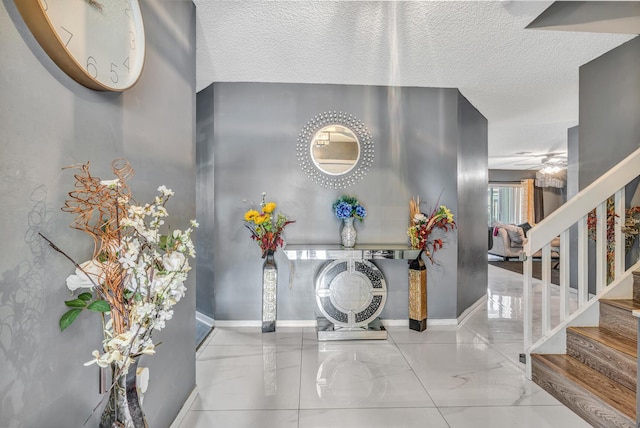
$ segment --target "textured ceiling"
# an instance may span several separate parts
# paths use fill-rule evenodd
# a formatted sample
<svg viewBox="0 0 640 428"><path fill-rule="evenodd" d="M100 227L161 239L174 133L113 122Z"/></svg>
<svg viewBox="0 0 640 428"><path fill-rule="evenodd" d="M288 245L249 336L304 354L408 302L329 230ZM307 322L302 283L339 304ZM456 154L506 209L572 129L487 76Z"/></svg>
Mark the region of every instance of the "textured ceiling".
<svg viewBox="0 0 640 428"><path fill-rule="evenodd" d="M580 66L634 37L630 35L524 29L553 2L543 1L434 2L430 1L401 2L379 1L228 1L194 0L197 8L197 90L202 89L213 82L274 82L443 87L456 87L489 121L489 168L537 169L546 153L566 153L567 128L578 125L578 70Z"/></svg>

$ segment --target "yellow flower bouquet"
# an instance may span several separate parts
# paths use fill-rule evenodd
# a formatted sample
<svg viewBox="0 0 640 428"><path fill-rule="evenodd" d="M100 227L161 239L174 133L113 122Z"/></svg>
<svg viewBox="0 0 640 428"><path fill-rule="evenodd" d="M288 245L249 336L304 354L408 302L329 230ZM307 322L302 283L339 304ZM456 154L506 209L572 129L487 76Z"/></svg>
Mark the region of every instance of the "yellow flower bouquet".
<svg viewBox="0 0 640 428"><path fill-rule="evenodd" d="M278 205L274 202L266 202L266 193L263 192L260 210L254 209L250 209L244 213L244 224L251 232L251 239L257 241L262 251L262 258L265 258L269 251L275 252L278 246L282 247L284 243L282 236L285 227L290 224L295 222L282 213L275 214L275 210Z"/></svg>

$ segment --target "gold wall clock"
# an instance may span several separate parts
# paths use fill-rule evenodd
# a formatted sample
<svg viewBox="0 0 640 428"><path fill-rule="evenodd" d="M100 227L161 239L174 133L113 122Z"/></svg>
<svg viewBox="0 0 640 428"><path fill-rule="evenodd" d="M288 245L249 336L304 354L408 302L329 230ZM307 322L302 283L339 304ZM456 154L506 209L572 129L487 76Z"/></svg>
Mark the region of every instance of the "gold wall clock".
<svg viewBox="0 0 640 428"><path fill-rule="evenodd" d="M89 88L102 91L123 91L133 86L138 80L141 74L145 57L145 36L141 10L137 0L15 0L16 5L28 27L44 50L61 69L79 83Z"/></svg>

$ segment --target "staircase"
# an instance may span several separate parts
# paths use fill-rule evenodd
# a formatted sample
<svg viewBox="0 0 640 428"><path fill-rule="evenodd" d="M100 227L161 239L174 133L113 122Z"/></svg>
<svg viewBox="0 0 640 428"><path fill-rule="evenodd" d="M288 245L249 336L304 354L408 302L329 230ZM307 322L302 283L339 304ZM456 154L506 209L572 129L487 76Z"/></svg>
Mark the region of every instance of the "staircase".
<svg viewBox="0 0 640 428"><path fill-rule="evenodd" d="M566 332L566 354L531 354L532 377L535 382L588 422L595 427L636 427L637 338L638 332L638 318L632 315L632 311L640 308L640 271L633 272L633 299L599 299L599 325L595 327L567 327Z"/></svg>
<svg viewBox="0 0 640 428"><path fill-rule="evenodd" d="M632 311L640 308L640 260L628 260L623 229L627 207L627 193L634 194L638 188L637 180L640 169L640 147L621 162L581 191L528 232L523 251L523 335L526 375L595 427L640 427L636 422L636 399L638 318L632 316ZM557 291L551 285L551 243L559 235L560 239L559 285ZM540 283L534 283L532 273L532 256L541 250L542 279ZM568 245L577 234L577 247L575 251ZM577 307L571 304L570 295L576 293ZM574 265L577 271L575 280L569 275ZM595 276L590 273L590 266L594 266ZM560 296L552 298L552 293L558 291Z"/></svg>

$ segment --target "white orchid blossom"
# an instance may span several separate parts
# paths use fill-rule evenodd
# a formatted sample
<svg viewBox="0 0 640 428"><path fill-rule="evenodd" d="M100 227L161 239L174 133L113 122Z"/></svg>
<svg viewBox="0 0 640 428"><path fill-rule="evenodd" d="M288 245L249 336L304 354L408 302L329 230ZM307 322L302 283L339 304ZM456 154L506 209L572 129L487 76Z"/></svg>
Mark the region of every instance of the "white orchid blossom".
<svg viewBox="0 0 640 428"><path fill-rule="evenodd" d="M94 364L94 363L103 368L109 367L112 363L116 362L116 363L124 361L124 357L120 351L116 350L102 354L95 350L91 353L95 358L83 364L87 366Z"/></svg>
<svg viewBox="0 0 640 428"><path fill-rule="evenodd" d="M186 259L185 255L179 252L173 252L169 254L165 254L162 258L163 265L166 270L172 272L176 272L181 270L185 265Z"/></svg>
<svg viewBox="0 0 640 428"><path fill-rule="evenodd" d="M174 192L170 189L163 185L162 185L157 189L163 196L167 197L175 195L174 194Z"/></svg>
<svg viewBox="0 0 640 428"><path fill-rule="evenodd" d="M155 346L151 343L146 346L140 352L141 354L150 355L154 355L155 353Z"/></svg>
<svg viewBox="0 0 640 428"><path fill-rule="evenodd" d="M76 268L75 273L67 277L66 282L68 289L73 292L80 288L92 288L96 285L101 285L105 277L105 271L106 265L96 260L90 260L80 264L80 268Z"/></svg>
<svg viewBox="0 0 640 428"><path fill-rule="evenodd" d="M116 366L126 371L134 355L154 355L155 349L152 339L152 332L163 329L174 314L172 307L185 295L187 274L192 269L187 258L195 256L195 247L190 236L198 223L192 219L189 228L164 232L160 230L169 214L163 204L175 193L164 186L159 186L160 195L156 197L153 204L128 205L133 200L120 194L116 201L125 208L126 215L119 219L121 234L116 247L108 250L118 257L117 262L102 262L95 260L84 262L76 272L67 278L67 286L71 291L103 285L107 276L115 272L121 272L125 299L122 306L126 312L126 331L116 335L113 319L107 313L104 328L103 352L92 351L93 358L84 365L96 364L101 367ZM100 182L111 188L119 188L118 179Z"/></svg>

